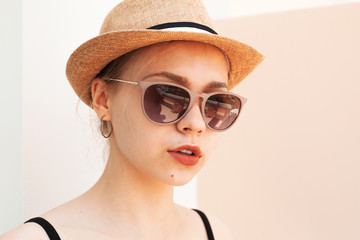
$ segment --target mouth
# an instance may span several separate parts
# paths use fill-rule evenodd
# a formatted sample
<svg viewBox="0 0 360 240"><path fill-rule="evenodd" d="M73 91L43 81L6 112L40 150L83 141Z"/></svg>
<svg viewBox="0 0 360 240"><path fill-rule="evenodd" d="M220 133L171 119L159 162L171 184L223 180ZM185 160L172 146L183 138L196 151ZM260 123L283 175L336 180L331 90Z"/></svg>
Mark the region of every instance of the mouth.
<svg viewBox="0 0 360 240"><path fill-rule="evenodd" d="M168 150L169 154L177 161L184 165L188 166L192 166L196 165L199 161L202 155L201 149L199 147L195 146L188 145L184 145L174 149Z"/></svg>

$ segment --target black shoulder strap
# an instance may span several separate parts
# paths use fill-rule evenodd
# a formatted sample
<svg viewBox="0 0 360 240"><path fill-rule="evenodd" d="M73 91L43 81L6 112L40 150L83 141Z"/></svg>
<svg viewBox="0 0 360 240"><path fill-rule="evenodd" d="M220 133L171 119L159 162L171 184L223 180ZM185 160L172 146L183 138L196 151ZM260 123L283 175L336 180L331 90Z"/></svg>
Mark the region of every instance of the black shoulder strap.
<svg viewBox="0 0 360 240"><path fill-rule="evenodd" d="M37 218L33 218L25 222L25 223L32 222L39 224L46 232L50 240L61 240L58 234L55 229L48 221L43 218L39 217L35 217Z"/></svg>
<svg viewBox="0 0 360 240"><path fill-rule="evenodd" d="M61 240L58 234L53 226L46 220L40 217L35 217L37 218L33 218L25 222L25 223L32 222L39 224L46 232L50 239L51 240ZM204 224L207 234L209 240L215 240L214 237L210 224L207 217L206 216L202 211L196 209L192 209L195 211L199 214Z"/></svg>
<svg viewBox="0 0 360 240"><path fill-rule="evenodd" d="M192 209L195 211L199 214L203 222L206 229L207 235L209 240L215 240L212 230L211 226L208 219L205 214L201 211L197 209Z"/></svg>

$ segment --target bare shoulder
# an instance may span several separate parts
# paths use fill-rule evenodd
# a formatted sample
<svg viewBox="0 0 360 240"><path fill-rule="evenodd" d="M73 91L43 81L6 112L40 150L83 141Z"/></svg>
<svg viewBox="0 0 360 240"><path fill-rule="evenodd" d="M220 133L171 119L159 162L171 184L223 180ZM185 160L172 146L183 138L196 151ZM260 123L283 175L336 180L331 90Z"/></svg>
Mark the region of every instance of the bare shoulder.
<svg viewBox="0 0 360 240"><path fill-rule="evenodd" d="M38 225L34 223L28 223L21 225L0 236L0 240L21 240L25 239L32 240L47 240L49 239L45 231Z"/></svg>
<svg viewBox="0 0 360 240"><path fill-rule="evenodd" d="M44 229L37 223L29 222L30 223L23 224L11 230L0 236L0 240L25 240L23 239L32 240L50 240L46 233ZM68 217L70 215L75 216L72 210L74 204L70 201L70 202L66 203L48 211L38 216L43 218L48 221L51 225L55 227L56 231L62 230L62 223L67 221L68 222L70 221Z"/></svg>
<svg viewBox="0 0 360 240"><path fill-rule="evenodd" d="M230 229L221 221L215 217L210 215L211 216L207 215L208 218L212 228L215 239L222 240L233 240Z"/></svg>

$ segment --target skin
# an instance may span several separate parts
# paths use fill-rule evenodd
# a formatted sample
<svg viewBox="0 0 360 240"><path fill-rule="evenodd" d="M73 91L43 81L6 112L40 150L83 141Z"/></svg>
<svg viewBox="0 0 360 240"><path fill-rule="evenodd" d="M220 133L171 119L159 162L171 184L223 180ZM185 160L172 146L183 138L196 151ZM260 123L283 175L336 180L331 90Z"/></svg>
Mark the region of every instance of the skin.
<svg viewBox="0 0 360 240"><path fill-rule="evenodd" d="M100 79L94 79L92 87L94 109L99 118L112 122L113 132L110 138L110 154L104 173L96 184L87 192L75 199L41 215L53 225L63 239L104 239L207 239L205 229L199 216L193 211L173 203L173 186L187 184L205 164L219 140L219 133L212 131L206 127L200 112L200 100L196 99L193 106L185 117L174 125L158 125L151 122L144 116L141 106L141 89L134 85L119 83L113 84L111 89ZM173 79L163 76L146 77L164 71L187 79L186 87L196 92L227 91L226 86L228 78L227 64L223 53L213 46L200 43L178 41L170 43L162 43L138 51L125 67L120 77L125 80L138 81L164 81L178 83ZM195 166L185 166L177 161L167 151L186 144L199 146L203 155ZM48 239L43 230L33 222L21 226L0 237L1 240L10 239ZM216 239L230 239L229 231L220 223L209 216ZM209 88L209 83L214 86Z"/></svg>

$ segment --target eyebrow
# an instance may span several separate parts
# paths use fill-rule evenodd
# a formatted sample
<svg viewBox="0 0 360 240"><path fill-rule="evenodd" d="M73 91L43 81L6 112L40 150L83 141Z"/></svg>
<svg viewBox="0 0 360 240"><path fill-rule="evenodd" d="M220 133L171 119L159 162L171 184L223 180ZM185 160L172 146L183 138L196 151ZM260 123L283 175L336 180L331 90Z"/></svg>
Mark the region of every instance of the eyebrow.
<svg viewBox="0 0 360 240"><path fill-rule="evenodd" d="M145 76L142 80L153 77L164 77L170 80L172 80L179 84L183 85L184 86L189 87L190 83L188 79L185 77L174 74L169 72L164 71L162 72L156 73ZM217 81L212 81L205 86L205 89L216 88L225 88L227 89L228 87L226 83Z"/></svg>

